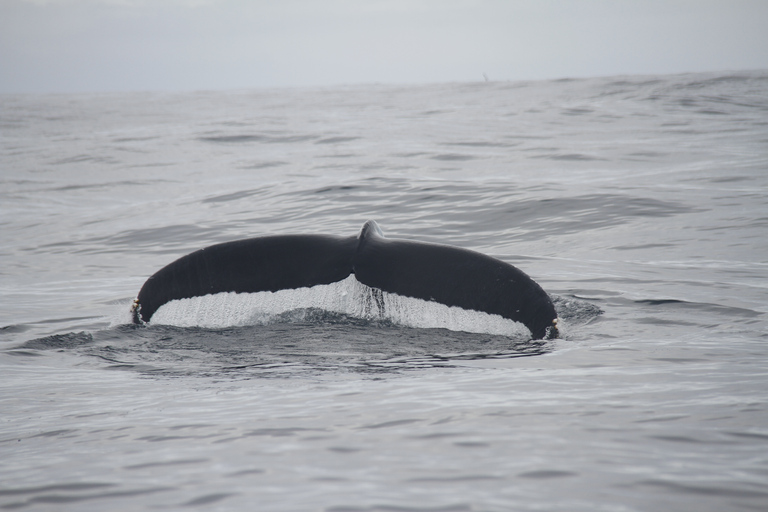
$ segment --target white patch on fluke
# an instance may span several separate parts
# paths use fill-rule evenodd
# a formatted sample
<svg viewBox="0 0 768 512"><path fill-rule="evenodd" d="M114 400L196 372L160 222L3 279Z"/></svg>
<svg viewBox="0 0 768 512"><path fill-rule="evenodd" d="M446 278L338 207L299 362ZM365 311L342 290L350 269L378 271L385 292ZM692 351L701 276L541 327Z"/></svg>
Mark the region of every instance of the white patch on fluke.
<svg viewBox="0 0 768 512"><path fill-rule="evenodd" d="M326 285L318 285L310 288L288 289L274 292L241 293L227 292L170 301L159 308L152 317L151 323L184 327L220 328L238 326L267 324L280 314L299 309L314 308L370 320L383 320L413 328L444 328L450 330L519 337L531 335L529 331L523 324L495 315L393 294L369 287L359 282L353 274L344 280Z"/></svg>

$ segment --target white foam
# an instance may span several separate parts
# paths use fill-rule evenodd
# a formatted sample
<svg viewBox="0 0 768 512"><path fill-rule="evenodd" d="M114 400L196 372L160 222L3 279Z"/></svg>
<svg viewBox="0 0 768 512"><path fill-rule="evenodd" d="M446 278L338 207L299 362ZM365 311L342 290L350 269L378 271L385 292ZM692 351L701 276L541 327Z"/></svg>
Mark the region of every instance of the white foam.
<svg viewBox="0 0 768 512"><path fill-rule="evenodd" d="M270 323L278 315L298 309L313 308L370 320L384 320L401 325L418 328L444 328L450 330L520 337L530 335L528 329L520 323L495 315L397 295L369 287L356 280L353 274L344 280L332 284L273 292L243 293L228 292L170 301L162 306L154 313L151 323L187 327L219 328Z"/></svg>

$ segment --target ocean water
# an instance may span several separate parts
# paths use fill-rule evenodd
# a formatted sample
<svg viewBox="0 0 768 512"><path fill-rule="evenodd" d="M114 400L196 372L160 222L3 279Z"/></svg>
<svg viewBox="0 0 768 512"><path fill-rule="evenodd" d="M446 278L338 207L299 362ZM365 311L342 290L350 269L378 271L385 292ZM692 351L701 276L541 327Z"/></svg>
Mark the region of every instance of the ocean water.
<svg viewBox="0 0 768 512"><path fill-rule="evenodd" d="M0 510L140 510L144 509L370 511L678 511L766 510L768 499L768 71L538 81L213 92L0 96ZM217 242L286 232L355 235L367 219L376 219L386 236L444 243L481 251L520 267L552 295L563 323L563 337L554 340L408 327L314 310L294 311L262 325L213 328L129 325L129 305L148 276L178 257Z"/></svg>

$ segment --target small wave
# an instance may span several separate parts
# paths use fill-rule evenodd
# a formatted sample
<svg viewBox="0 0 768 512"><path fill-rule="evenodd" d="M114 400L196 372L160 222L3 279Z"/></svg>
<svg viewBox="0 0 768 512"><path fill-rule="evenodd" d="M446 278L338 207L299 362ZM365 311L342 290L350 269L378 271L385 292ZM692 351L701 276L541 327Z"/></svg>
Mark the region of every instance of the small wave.
<svg viewBox="0 0 768 512"><path fill-rule="evenodd" d="M258 162L251 164L242 166L241 169L264 169L274 167L278 167L288 165L288 162L282 161L264 161L262 162Z"/></svg>
<svg viewBox="0 0 768 512"><path fill-rule="evenodd" d="M520 142L512 143L508 143L492 141L460 141L456 142L447 142L442 145L449 146L469 147L474 148L505 148L512 147L520 145Z"/></svg>
<svg viewBox="0 0 768 512"><path fill-rule="evenodd" d="M223 144L237 144L253 142L274 143L290 143L310 141L316 139L318 136L310 135L270 135L248 134L234 134L232 135L220 135L199 137L200 141Z"/></svg>
<svg viewBox="0 0 768 512"><path fill-rule="evenodd" d="M207 198L202 200L201 203L214 203L234 201L246 198L263 193L263 191L259 189L250 189L226 194L222 194Z"/></svg>
<svg viewBox="0 0 768 512"><path fill-rule="evenodd" d="M342 137L344 136L338 136L336 137L330 137L322 139L316 141L315 144L336 144L341 143L348 142L360 139L360 137L354 136Z"/></svg>
<svg viewBox="0 0 768 512"><path fill-rule="evenodd" d="M674 299L643 299L633 301L637 304L669 308L677 308L698 310L707 313L723 315L731 317L753 318L762 315L763 313L750 309L710 303L696 302Z"/></svg>
<svg viewBox="0 0 768 512"><path fill-rule="evenodd" d="M535 156L532 158L547 159L569 161L596 161L605 160L605 159L593 156L591 156L579 153L558 153L554 154L551 154Z"/></svg>
<svg viewBox="0 0 768 512"><path fill-rule="evenodd" d="M56 504L62 506L69 504L92 500L117 499L123 499L143 495L169 491L173 489L170 487L152 487L91 493L76 492L80 490L79 489L74 484L67 486L63 485L59 486L47 486L47 488L57 487L54 492L44 491L33 495L21 501L3 504L3 508L11 509L27 507L36 504ZM82 490L93 490L103 487L107 487L111 488L112 484L90 484ZM46 489L46 487L41 487L41 489Z"/></svg>
<svg viewBox="0 0 768 512"><path fill-rule="evenodd" d="M200 140L203 141L217 143L234 143L257 142L264 140L264 136L254 135L229 135L227 136L218 136L200 137Z"/></svg>
<svg viewBox="0 0 768 512"><path fill-rule="evenodd" d="M594 318L604 313L602 309L595 305L585 300L579 299L573 296L562 296L552 295L551 298L559 318L571 324L578 324L585 323Z"/></svg>
<svg viewBox="0 0 768 512"><path fill-rule="evenodd" d="M476 159L477 157L470 155L451 153L445 154L440 154L430 157L435 160L444 161L466 161Z"/></svg>
<svg viewBox="0 0 768 512"><path fill-rule="evenodd" d="M93 343L94 339L92 334L84 331L79 332L74 332L59 334L31 340L16 348L19 349L45 350L56 349L69 349L79 347Z"/></svg>
<svg viewBox="0 0 768 512"><path fill-rule="evenodd" d="M575 116L589 114L596 112L594 109L586 108L567 108L562 111L563 115L568 115Z"/></svg>

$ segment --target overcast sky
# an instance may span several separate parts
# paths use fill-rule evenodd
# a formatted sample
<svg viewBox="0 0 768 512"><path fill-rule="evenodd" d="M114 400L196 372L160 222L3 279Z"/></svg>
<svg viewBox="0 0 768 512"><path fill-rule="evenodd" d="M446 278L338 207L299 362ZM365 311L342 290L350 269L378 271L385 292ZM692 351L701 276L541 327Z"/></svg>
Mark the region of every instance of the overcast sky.
<svg viewBox="0 0 768 512"><path fill-rule="evenodd" d="M0 0L0 92L73 92L131 90L188 90L377 83L414 83L483 80L484 72L490 80L514 80L630 74L651 74L768 68L768 0Z"/></svg>

